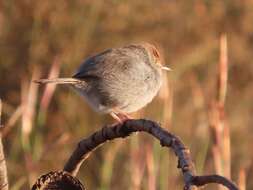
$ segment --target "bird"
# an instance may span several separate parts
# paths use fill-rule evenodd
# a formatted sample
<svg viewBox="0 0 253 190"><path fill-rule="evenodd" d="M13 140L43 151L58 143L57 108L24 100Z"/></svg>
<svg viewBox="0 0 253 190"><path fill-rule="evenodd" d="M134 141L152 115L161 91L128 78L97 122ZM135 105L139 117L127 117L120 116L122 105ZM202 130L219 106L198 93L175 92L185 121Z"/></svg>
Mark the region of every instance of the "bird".
<svg viewBox="0 0 253 190"><path fill-rule="evenodd" d="M150 103L157 94L162 84L162 70L170 71L171 69L163 65L161 56L157 48L153 44L145 42L141 43L138 43L107 49L99 53L84 60L72 77L67 78L38 79L33 81L40 84L45 84L50 83L66 85L73 87L86 101L92 109L96 112L104 114L109 114L120 123L130 118L128 114L137 111Z"/></svg>

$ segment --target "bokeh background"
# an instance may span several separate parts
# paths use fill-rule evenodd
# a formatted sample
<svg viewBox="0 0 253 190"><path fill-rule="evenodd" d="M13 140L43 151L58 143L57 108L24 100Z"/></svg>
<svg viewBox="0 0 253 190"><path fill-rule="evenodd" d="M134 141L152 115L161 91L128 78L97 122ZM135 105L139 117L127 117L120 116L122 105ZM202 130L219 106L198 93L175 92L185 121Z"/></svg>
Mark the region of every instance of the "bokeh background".
<svg viewBox="0 0 253 190"><path fill-rule="evenodd" d="M71 76L77 66L87 57L110 47L117 47L134 42L147 41L155 44L161 49L165 64L174 70L165 76L165 81L160 93L150 105L132 116L137 118L143 117L158 121L166 128L180 137L190 149L199 175L204 174L218 173L232 179L243 189L253 189L253 67L253 0L247 0L188 0L178 1L156 0L139 1L125 0L92 1L86 0L35 0L0 0L0 96L3 102L2 124L6 125L2 132L11 190L29 189L39 175L62 168L79 140L91 134L105 124L109 124L115 122L108 116L103 116L93 112L72 89L59 86L39 87L31 82L32 78L55 77L59 75L63 77ZM110 142L96 150L82 167L78 176L88 189L112 190L121 189L144 189L153 190L182 189L183 183L181 172L176 168L177 160L172 152L160 147L159 142L152 138L143 134L137 134L125 140L117 140ZM204 189L218 189L217 185L209 185Z"/></svg>

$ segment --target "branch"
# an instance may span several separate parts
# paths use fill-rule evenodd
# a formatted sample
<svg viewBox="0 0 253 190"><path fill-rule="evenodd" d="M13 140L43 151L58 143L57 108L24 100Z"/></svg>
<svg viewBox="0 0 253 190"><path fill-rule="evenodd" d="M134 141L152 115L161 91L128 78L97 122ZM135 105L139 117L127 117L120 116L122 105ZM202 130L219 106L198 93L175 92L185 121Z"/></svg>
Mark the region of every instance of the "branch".
<svg viewBox="0 0 253 190"><path fill-rule="evenodd" d="M104 143L109 140L112 140L118 138L124 138L128 136L134 132L146 132L150 134L159 140L160 140L161 146L165 146L171 148L174 152L178 158L178 166L181 170L183 175L185 185L183 190L189 190L193 189L193 186L202 186L211 183L216 183L221 184L225 186L231 190L239 190L232 182L225 178L221 176L216 175L208 176L195 176L195 168L190 156L190 151L184 145L178 137L161 128L159 124L153 121L142 119L137 120L128 120L121 124L117 124L112 126L106 126L101 129L93 134L89 137L80 141L78 145L65 165L64 170L70 173L75 177L78 172L82 163L87 159L91 152Z"/></svg>

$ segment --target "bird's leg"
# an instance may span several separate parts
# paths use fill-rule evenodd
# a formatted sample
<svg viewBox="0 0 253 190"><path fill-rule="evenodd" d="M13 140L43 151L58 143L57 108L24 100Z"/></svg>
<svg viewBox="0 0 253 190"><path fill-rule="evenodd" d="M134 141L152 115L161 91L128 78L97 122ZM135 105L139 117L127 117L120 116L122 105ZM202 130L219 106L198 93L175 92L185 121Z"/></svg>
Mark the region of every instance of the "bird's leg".
<svg viewBox="0 0 253 190"><path fill-rule="evenodd" d="M123 123L116 113L112 112L110 114L114 119L120 123Z"/></svg>
<svg viewBox="0 0 253 190"><path fill-rule="evenodd" d="M125 113L117 111L118 112L111 112L110 114L114 119L120 123L122 123L127 120L130 119L131 119L131 117Z"/></svg>

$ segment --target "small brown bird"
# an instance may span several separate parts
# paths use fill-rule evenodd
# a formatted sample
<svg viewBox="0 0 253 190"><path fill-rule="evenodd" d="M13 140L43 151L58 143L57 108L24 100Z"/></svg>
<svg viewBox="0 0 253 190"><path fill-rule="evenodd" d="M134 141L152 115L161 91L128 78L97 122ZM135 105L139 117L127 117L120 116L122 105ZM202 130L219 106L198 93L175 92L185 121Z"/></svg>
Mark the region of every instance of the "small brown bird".
<svg viewBox="0 0 253 190"><path fill-rule="evenodd" d="M70 85L81 94L95 111L101 113L110 113L112 117L121 122L128 118L127 114L138 110L150 103L160 89L162 81L162 70L171 70L167 67L162 66L160 54L154 46L148 43L143 43L139 44L134 44L118 48L114 48L106 50L103 52L89 58L83 62L75 74L70 78L41 79L33 81L39 83L53 83Z"/></svg>

